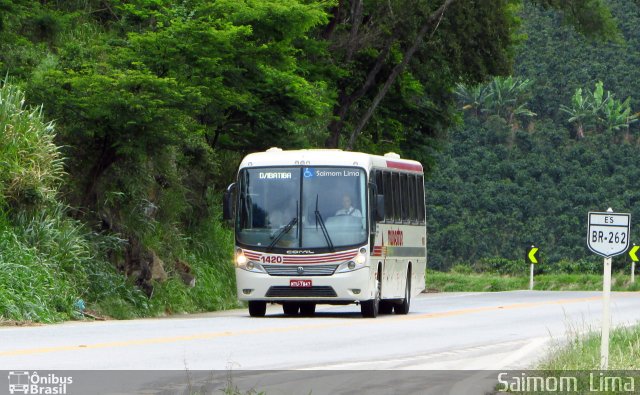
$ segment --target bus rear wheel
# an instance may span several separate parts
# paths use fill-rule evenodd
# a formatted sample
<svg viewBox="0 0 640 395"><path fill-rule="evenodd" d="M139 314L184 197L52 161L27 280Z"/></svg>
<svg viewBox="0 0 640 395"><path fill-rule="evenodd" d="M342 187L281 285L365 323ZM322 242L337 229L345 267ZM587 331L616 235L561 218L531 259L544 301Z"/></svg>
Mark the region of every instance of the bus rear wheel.
<svg viewBox="0 0 640 395"><path fill-rule="evenodd" d="M260 301L249 301L248 303L249 313L251 317L264 317L264 316L266 312L266 302Z"/></svg>
<svg viewBox="0 0 640 395"><path fill-rule="evenodd" d="M290 302L284 302L282 305L284 314L287 315L298 315L299 309L300 311L300 306L298 303Z"/></svg>
<svg viewBox="0 0 640 395"><path fill-rule="evenodd" d="M407 276L405 292L405 296L400 303L395 305L394 308L395 313L405 315L409 313L410 306L411 290L411 274L412 273L408 272Z"/></svg>

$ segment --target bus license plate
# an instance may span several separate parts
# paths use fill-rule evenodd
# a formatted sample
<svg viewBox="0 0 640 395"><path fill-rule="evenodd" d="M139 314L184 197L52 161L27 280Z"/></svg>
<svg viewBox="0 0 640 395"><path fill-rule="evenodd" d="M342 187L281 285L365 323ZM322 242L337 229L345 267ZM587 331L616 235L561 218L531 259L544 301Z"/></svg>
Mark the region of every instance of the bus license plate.
<svg viewBox="0 0 640 395"><path fill-rule="evenodd" d="M290 287L295 288L308 288L312 287L312 280L290 280Z"/></svg>

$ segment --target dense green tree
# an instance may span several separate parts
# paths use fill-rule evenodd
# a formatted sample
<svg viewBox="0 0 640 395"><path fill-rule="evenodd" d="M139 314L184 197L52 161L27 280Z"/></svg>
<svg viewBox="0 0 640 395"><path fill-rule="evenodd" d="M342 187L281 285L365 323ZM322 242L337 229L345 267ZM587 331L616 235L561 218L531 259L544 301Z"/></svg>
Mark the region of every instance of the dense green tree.
<svg viewBox="0 0 640 395"><path fill-rule="evenodd" d="M67 169L71 175L63 191L76 216L89 222L94 229L114 233L126 242L124 252L112 251L112 260L127 273L135 273L137 283L150 293L150 279L146 275L155 255L171 262L185 258L186 233L192 235L206 222L215 221L216 190L231 179L241 153L274 145L297 147L307 145L305 123L320 117L329 110L332 94L327 82L319 78L307 56L322 55L327 47L308 37L309 31L327 22L323 4L274 0L246 2L226 1L191 1L178 4L167 1L110 1L3 2L0 17L5 23L0 31L0 69L13 75L26 89L31 103L43 103L48 116L59 124L57 142L63 145ZM169 263L167 271L182 266ZM4 11L10 11L15 18L8 18Z"/></svg>
<svg viewBox="0 0 640 395"><path fill-rule="evenodd" d="M297 60L299 46L305 46L306 32L327 20L319 5L286 1L263 1L252 3L229 1L185 3L178 7L154 1L112 2L106 15L88 23L81 17L69 22L56 45L56 50L35 67L28 84L31 100L44 103L50 114L60 122L61 142L68 147L71 158L69 165L79 181L76 201L89 209L102 200L99 187L102 176L114 165L160 168L156 160L175 147L181 152L186 151L199 139L198 150L224 149L244 152L279 145L288 147L305 145L304 139L296 125L305 119L320 116L328 106L329 94L324 81L307 79ZM114 168L108 178L114 178L120 171ZM53 16L60 12L52 6L50 10Z"/></svg>
<svg viewBox="0 0 640 395"><path fill-rule="evenodd" d="M61 141L70 148L72 172L81 176L80 195L84 207L93 207L96 202L96 189L104 173L113 166L123 161L144 166L146 161L153 159L169 146L178 144L190 133L198 133L198 127L186 114L199 103L199 95L188 87L181 86L172 78L159 78L145 71L129 70L121 71L103 67L99 70L85 70L79 73L56 71L50 71L33 80L30 88L35 96L48 106L64 126Z"/></svg>
<svg viewBox="0 0 640 395"><path fill-rule="evenodd" d="M522 10L522 32L527 38L526 42L517 49L514 74L535 81L530 102L531 109L541 117L550 117L559 122L565 122L565 114L559 110L561 105L568 105L577 88L591 87L598 81L603 81L604 85L621 98L631 97L630 106L635 109L640 107L640 97L636 94L640 89L640 39L637 34L637 27L640 22L640 9L634 0L609 0L608 4L622 36L621 40L595 40L576 33L574 29L562 23L562 17L552 10L545 10L527 3Z"/></svg>
<svg viewBox="0 0 640 395"><path fill-rule="evenodd" d="M492 73L506 73L510 64L508 54L510 38L516 23L515 13L502 2L484 2L468 8L464 2L446 1L395 2L375 1L367 2L355 0L350 2L341 2L334 8L331 22L321 35L331 42L332 60L344 70L337 81L338 99L333 110L334 118L328 127L329 133L326 145L334 148L342 144L352 147L371 119L376 125L375 114L379 111L387 118L392 116L404 131L416 130L419 135L433 136L438 134L438 129L451 123L452 100L448 92L458 80L479 81ZM399 102L410 109L415 108L420 117L412 122L412 117L395 116L384 106L396 107ZM346 139L345 143L340 142L341 137Z"/></svg>
<svg viewBox="0 0 640 395"><path fill-rule="evenodd" d="M538 121L535 132L520 131L516 132L516 145L510 148L503 144L490 143L495 131L493 126L476 118L467 116L465 126L452 131L448 148L438 155L436 168L426 185L428 227L429 231L429 263L436 268L448 268L459 262L472 264L482 259L498 257L521 260L526 246L533 244L540 246L548 263L553 264L563 260L595 259L586 246L585 236L587 212L601 210L611 207L620 212L631 212L633 217L640 215L639 208L640 196L634 187L635 181L640 175L640 162L635 154L638 145L612 143L606 134L588 134L580 141L572 140L567 130L546 120ZM635 227L632 232L634 241L639 235Z"/></svg>
<svg viewBox="0 0 640 395"><path fill-rule="evenodd" d="M325 146L353 148L358 137L372 120L370 135L379 136L380 123L374 120L376 111L382 112L386 120L394 115L383 106L393 107L399 101L407 101L406 97L393 95L404 91L403 82L410 81L417 89L413 89L417 97L413 102L419 104L423 116L416 122L399 117L396 121L404 131L404 146L418 143L411 136L432 137L455 121L455 112L450 93L458 82L477 83L487 79L491 76L509 74L513 44L521 39L516 32L520 20L516 14L521 1L486 1L470 5L464 1L443 1L397 2L352 0L339 2L333 10L332 20L321 36L332 42L334 63L349 71L338 78L338 100L334 107L333 118L328 127L330 133ZM557 1L547 0L533 3L558 11L564 20L589 36L614 37L617 31L609 10L602 1ZM340 139L348 136L347 143L341 143ZM409 78L399 78L403 74Z"/></svg>

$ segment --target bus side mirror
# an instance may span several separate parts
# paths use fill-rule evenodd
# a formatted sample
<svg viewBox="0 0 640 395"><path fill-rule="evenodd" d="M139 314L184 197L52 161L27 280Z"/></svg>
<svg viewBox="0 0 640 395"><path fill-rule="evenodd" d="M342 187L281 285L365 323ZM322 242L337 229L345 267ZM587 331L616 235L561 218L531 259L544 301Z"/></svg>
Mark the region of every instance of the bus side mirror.
<svg viewBox="0 0 640 395"><path fill-rule="evenodd" d="M228 186L224 193L223 200L223 220L228 221L233 219L234 206L235 198L234 200L235 195L236 183L233 183Z"/></svg>
<svg viewBox="0 0 640 395"><path fill-rule="evenodd" d="M385 218L385 210L384 195L378 194L376 196L375 218L376 221L383 221Z"/></svg>

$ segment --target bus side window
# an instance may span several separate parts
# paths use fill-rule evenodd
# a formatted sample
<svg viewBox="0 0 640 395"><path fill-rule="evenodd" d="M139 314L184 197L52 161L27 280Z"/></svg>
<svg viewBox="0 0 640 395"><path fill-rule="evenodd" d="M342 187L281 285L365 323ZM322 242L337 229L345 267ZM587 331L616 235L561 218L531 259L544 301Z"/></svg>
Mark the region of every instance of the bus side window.
<svg viewBox="0 0 640 395"><path fill-rule="evenodd" d="M375 176L376 193L379 195L384 195L384 191L383 172L380 170L374 170ZM370 199L370 203L371 221L373 224L377 215L374 211L373 208L377 200L377 196L371 194Z"/></svg>
<svg viewBox="0 0 640 395"><path fill-rule="evenodd" d="M418 211L419 221L422 225L425 221L425 193L423 180L423 176L421 175L417 177L418 205Z"/></svg>
<svg viewBox="0 0 640 395"><path fill-rule="evenodd" d="M409 206L410 200L408 182L408 174L400 174L400 189L401 193L402 211L402 223L408 223L410 218L409 217Z"/></svg>
<svg viewBox="0 0 640 395"><path fill-rule="evenodd" d="M383 176L383 172L379 170L375 170L375 182L378 194L384 194Z"/></svg>
<svg viewBox="0 0 640 395"><path fill-rule="evenodd" d="M402 214L401 207L402 209L401 200L401 193L399 179L399 174L393 171L392 176L393 200L394 210L394 222L398 223L402 223Z"/></svg>
<svg viewBox="0 0 640 395"><path fill-rule="evenodd" d="M383 172L384 185L385 207L385 222L389 223L394 221L393 191L391 179L391 173L387 171Z"/></svg>
<svg viewBox="0 0 640 395"><path fill-rule="evenodd" d="M416 176L412 174L408 175L409 197L409 217L411 223L417 223L417 207L416 184Z"/></svg>

